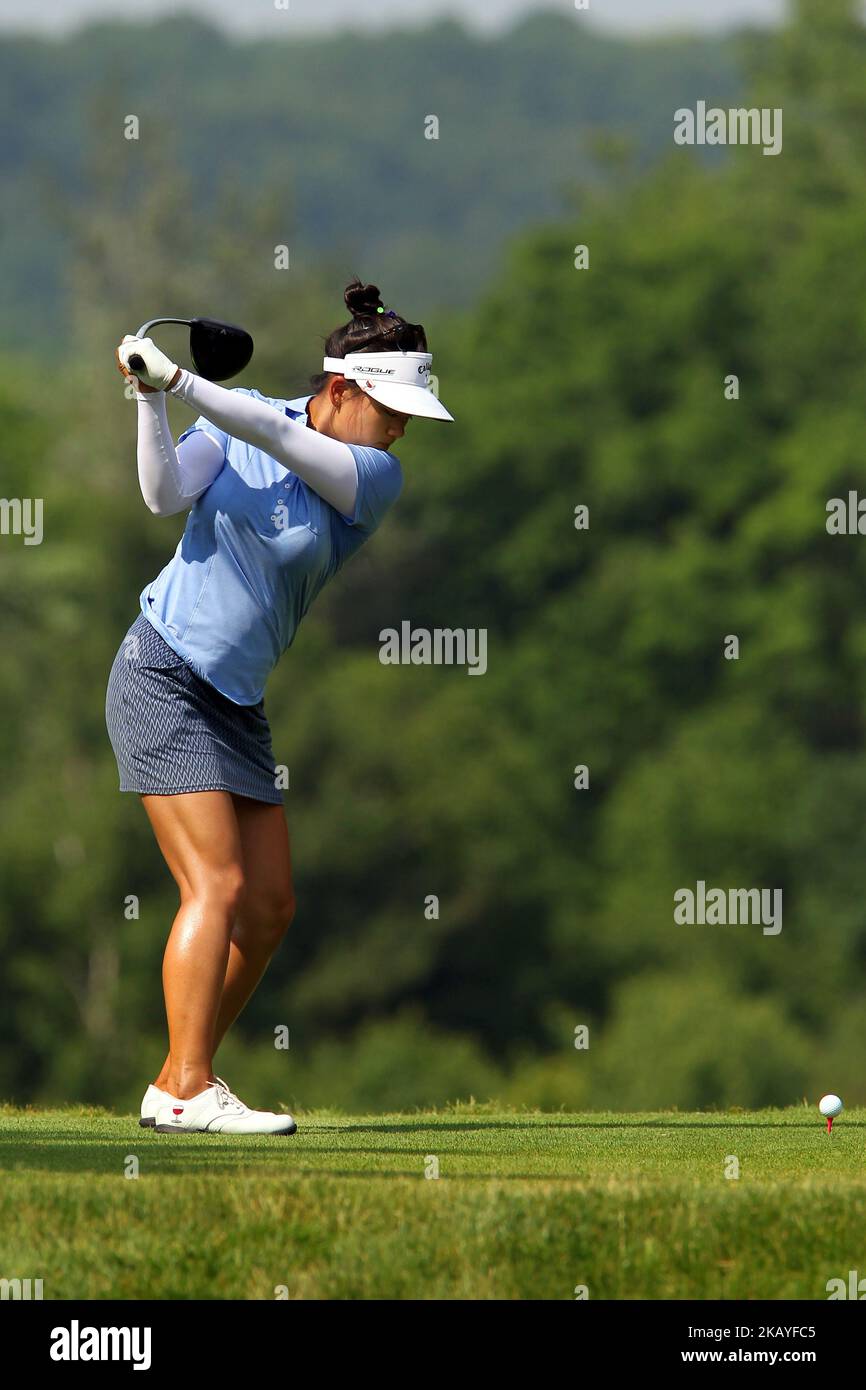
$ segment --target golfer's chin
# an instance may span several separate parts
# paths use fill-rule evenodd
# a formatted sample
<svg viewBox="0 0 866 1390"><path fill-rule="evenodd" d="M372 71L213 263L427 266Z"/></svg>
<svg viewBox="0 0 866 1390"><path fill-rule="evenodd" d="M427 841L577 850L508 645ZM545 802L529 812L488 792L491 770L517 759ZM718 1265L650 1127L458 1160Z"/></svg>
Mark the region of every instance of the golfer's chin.
<svg viewBox="0 0 866 1390"><path fill-rule="evenodd" d="M355 440L350 442L352 442L363 447L374 448L385 451L390 451L395 441L391 440L382 442L375 440Z"/></svg>

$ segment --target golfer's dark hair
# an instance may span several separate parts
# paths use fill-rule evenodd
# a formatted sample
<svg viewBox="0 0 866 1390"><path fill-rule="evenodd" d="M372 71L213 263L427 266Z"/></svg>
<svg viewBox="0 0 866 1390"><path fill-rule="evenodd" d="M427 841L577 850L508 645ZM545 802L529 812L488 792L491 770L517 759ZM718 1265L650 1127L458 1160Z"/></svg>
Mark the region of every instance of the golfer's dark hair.
<svg viewBox="0 0 866 1390"><path fill-rule="evenodd" d="M345 302L352 316L349 322L334 330L324 342L324 355L340 358L351 352L428 351L426 335L423 326L409 323L392 311L379 313L379 307L384 308L377 285L364 285L357 277L344 291ZM334 374L323 370L310 378L310 389L317 394Z"/></svg>

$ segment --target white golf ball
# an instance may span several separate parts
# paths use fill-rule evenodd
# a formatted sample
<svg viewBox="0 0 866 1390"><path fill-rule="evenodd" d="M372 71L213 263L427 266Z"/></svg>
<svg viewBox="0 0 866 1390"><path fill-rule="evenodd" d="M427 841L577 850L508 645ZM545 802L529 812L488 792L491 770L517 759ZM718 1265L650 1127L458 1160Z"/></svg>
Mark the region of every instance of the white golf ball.
<svg viewBox="0 0 866 1390"><path fill-rule="evenodd" d="M829 1094L822 1097L818 1106L820 1113L825 1117L830 1118L834 1118L843 1110L843 1103L840 1097L833 1094Z"/></svg>

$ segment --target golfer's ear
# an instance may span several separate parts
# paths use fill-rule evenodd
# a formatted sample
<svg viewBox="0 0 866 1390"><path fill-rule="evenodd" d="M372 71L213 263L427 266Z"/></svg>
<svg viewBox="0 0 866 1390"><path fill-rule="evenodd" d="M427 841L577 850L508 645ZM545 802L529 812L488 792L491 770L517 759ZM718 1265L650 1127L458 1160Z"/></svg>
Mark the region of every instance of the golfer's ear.
<svg viewBox="0 0 866 1390"><path fill-rule="evenodd" d="M346 395L349 390L351 384L345 377L339 376L332 379L329 389L329 397L333 406L338 406Z"/></svg>

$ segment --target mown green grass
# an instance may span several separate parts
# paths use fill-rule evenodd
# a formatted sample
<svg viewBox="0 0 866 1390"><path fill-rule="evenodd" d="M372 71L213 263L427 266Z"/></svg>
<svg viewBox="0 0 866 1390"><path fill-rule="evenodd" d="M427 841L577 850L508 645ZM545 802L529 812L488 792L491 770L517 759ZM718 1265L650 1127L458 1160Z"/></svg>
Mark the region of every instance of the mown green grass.
<svg viewBox="0 0 866 1390"><path fill-rule="evenodd" d="M43 1278L45 1299L273 1299L284 1285L290 1298L572 1299L579 1284L595 1299L826 1298L827 1279L866 1272L866 1110L844 1112L829 1138L815 1108L688 1114L539 1114L468 1105L430 1113L348 1117L322 1112L299 1115L299 1133L289 1138L157 1135L139 1128L136 1117L83 1108L48 1111L0 1107L0 1277ZM724 1177L728 1154L739 1158L740 1178ZM428 1155L439 1159L439 1179L424 1178ZM138 1160L138 1178L126 1178L130 1157Z"/></svg>

